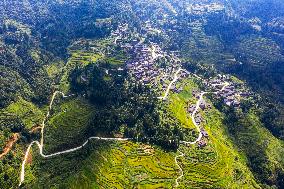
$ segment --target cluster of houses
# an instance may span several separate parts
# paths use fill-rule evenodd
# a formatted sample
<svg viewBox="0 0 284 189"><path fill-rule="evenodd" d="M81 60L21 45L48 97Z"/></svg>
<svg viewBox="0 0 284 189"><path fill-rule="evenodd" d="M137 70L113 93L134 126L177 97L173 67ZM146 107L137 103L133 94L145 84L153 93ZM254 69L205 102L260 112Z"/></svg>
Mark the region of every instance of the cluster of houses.
<svg viewBox="0 0 284 189"><path fill-rule="evenodd" d="M129 74L134 77L136 81L140 81L142 84L157 87L159 83L162 87L163 91L167 89L170 81L174 80L174 75L179 68L180 62L178 58L174 54L170 55L162 51L160 47L156 44L152 43L149 45L143 44L143 42L137 40L133 40L130 42L122 43L124 34L123 33L127 31L121 27L115 32L114 36L116 39L116 44L118 44L128 52L133 57L126 64L126 68ZM201 128L201 132L203 139L197 143L199 147L203 147L207 145L207 140L204 138L208 138L208 134L203 127ZM199 111L197 111L194 117L196 124L200 126L204 120ZM182 92L183 88L182 86L177 87L176 82L171 84L170 90L176 93ZM157 61L160 57L164 61L163 59L169 59L172 64L162 67ZM205 100L201 100L200 107L203 111L207 108L211 108L211 105L206 103ZM184 78L188 77L189 73L182 71L178 74L178 78ZM188 107L188 112L192 115L195 110L196 105L192 105ZM200 92L194 89L193 94L198 99Z"/></svg>
<svg viewBox="0 0 284 189"><path fill-rule="evenodd" d="M224 90L219 93L220 96L223 97L224 101L225 104L229 106L239 107L240 105L240 101L238 97L237 98L237 93L234 86L232 85L225 87Z"/></svg>
<svg viewBox="0 0 284 189"><path fill-rule="evenodd" d="M115 44L120 43L124 42L123 41L123 38L129 37L130 33L128 30L128 24L123 24L125 25L119 25L117 29L114 31L112 31L111 36L116 39L114 41Z"/></svg>
<svg viewBox="0 0 284 189"><path fill-rule="evenodd" d="M161 77L159 83L161 84L162 88L163 92L164 91L168 88L169 84L168 80L169 81L172 81L177 70L178 70L177 65L178 64L175 64L170 67L166 69L167 74L168 73L172 73L169 75L171 76L165 75ZM179 93L183 91L183 86L180 85L180 86L177 85L177 81L170 86L170 90L174 92L175 93ZM189 73L184 72L180 72L178 75L178 79L182 79L185 78L189 76Z"/></svg>
<svg viewBox="0 0 284 189"><path fill-rule="evenodd" d="M237 86L240 85L231 81L229 83L230 78L228 75L218 75L217 78L216 78L209 80L208 85L209 86L218 91L217 93L218 97L222 97L224 101L224 102L227 106L231 106L237 108L240 106L240 102L241 98L246 98L250 96L250 94L243 89ZM230 84L223 88L225 82ZM224 90L219 90L222 89Z"/></svg>
<svg viewBox="0 0 284 189"><path fill-rule="evenodd" d="M157 66L155 61L155 57L153 57L152 48L144 44L137 44L139 45L134 45L132 50L134 51L133 58L132 60L128 62L126 66L129 71L130 75L136 78L136 80L141 81L144 85L152 84L156 86L157 84L157 77L161 75L163 73L164 69ZM159 54L162 56L162 53L159 48L156 48L156 52L153 52Z"/></svg>
<svg viewBox="0 0 284 189"><path fill-rule="evenodd" d="M172 81L175 73L178 69L180 62L178 58L172 53L172 54L162 51L158 44L153 43L147 44L143 43L143 37L142 40L133 39L129 42L129 34L127 25L119 26L116 31L113 31L112 34L115 40L115 44L123 48L132 58L126 62L126 68L128 71L129 75L133 77L136 81L140 82L144 85L148 85L152 87L157 88L161 85L163 90L166 90L170 81ZM182 87L178 87L174 84L169 88L173 91L179 93L184 89ZM187 77L188 73L180 73L180 78ZM148 29L151 28L149 23L147 23ZM167 66L161 66L161 64L165 64Z"/></svg>
<svg viewBox="0 0 284 189"><path fill-rule="evenodd" d="M203 137L199 142L198 140L198 147L201 147L199 148L207 146L208 142L209 135L202 126L200 129L202 130L200 131Z"/></svg>
<svg viewBox="0 0 284 189"><path fill-rule="evenodd" d="M204 4L200 3L193 3L195 4L191 4L187 7L187 11L192 14L197 15L201 15L206 13L219 12L224 10L225 9L224 5L217 3Z"/></svg>

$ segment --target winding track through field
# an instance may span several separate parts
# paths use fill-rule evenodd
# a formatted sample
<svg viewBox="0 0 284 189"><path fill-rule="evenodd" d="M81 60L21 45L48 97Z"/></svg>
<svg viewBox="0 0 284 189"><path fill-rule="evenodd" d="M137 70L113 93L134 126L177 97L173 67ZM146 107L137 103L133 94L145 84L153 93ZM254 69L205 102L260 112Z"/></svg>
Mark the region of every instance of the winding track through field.
<svg viewBox="0 0 284 189"><path fill-rule="evenodd" d="M179 150L177 150L180 154L179 156L178 154L175 158L175 162L180 171L180 175L175 181L175 186L173 187L177 188L179 185L179 184L178 180L182 178L184 175L183 170L179 164L178 163L177 159L180 157L184 157L186 155Z"/></svg>
<svg viewBox="0 0 284 189"><path fill-rule="evenodd" d="M194 141L190 142L191 141L180 141L180 144L191 145L193 145L197 143L202 139L202 135L201 130L199 126L196 122L195 120L195 116L197 112L200 107L201 101L203 100L203 96L207 94L214 93L212 94L217 94L225 89L229 84L230 83L226 82L222 84L223 86L219 91L215 92L201 92L201 93L198 100L196 104L195 110L193 112L191 116L192 121L194 124L199 133L199 134L198 138ZM175 180L175 187L176 189L179 185L179 182L178 182L184 175L183 171L181 167L178 163L177 158L185 156L186 155L179 150L177 151L181 154L175 157L175 162L181 173L179 177ZM180 68L177 73L174 75L177 75L180 70L181 72ZM176 81L177 80L173 81L176 82ZM169 85L168 89L170 87ZM166 99L166 96L165 97Z"/></svg>
<svg viewBox="0 0 284 189"><path fill-rule="evenodd" d="M65 98L72 96L72 95L67 96L63 93L59 91L57 91L53 93L50 104L49 105L49 109L42 123L41 132L41 138L39 143L39 141L35 141L31 142L26 151L22 164L20 176L20 181L19 186L21 186L24 181L25 177L25 166L31 147L35 144L37 145L40 151L40 155L44 158L47 158L56 156L76 151L80 149L81 149L88 144L89 140L95 139L99 140L112 141L126 141L131 139L129 138L112 138L94 137L90 137L80 146L70 149L62 151L47 155L43 153L44 141L44 135L45 123L49 117L50 115L50 111L51 111L54 100L57 95L60 94Z"/></svg>
<svg viewBox="0 0 284 189"><path fill-rule="evenodd" d="M24 181L25 177L25 165L32 146L35 144L39 147L40 154L43 158L47 158L57 156L63 154L70 153L81 149L88 144L89 140L95 139L99 140L112 141L124 141L131 140L131 138L112 138L94 137L90 137L80 146L70 149L46 155L43 151L44 145L44 135L45 123L48 119L50 116L50 112L52 108L55 98L59 93L64 99L73 95L66 96L63 92L57 91L55 91L52 96L49 106L49 109L42 123L41 130L41 138L39 143L39 141L35 141L31 142L26 151L23 162L22 163L19 186L21 186ZM193 142L183 141L179 142L182 144L195 144L201 140L202 136L200 128L195 121L195 115L200 107L201 100L202 100L204 95L209 93L207 92L202 92L200 95L199 99L196 104L196 108L191 116L193 122L197 129L199 133L199 134L198 138L194 141ZM180 171L180 175L175 181L175 187L176 187L180 186L178 180L182 178L184 175L183 171L177 160L180 157L184 157L182 156L186 155L179 150L177 151L181 154L175 157L175 162ZM178 75L181 71L185 71L183 69L179 68L176 73L175 72L174 78L169 85L165 94L164 97L157 97L160 99L165 100L167 97L169 93L171 86L179 79ZM220 91L224 90L227 85L228 87L228 83L224 83L224 85ZM219 92L214 92L215 95Z"/></svg>
<svg viewBox="0 0 284 189"><path fill-rule="evenodd" d="M198 131L199 134L197 139L194 141L180 141L180 144L191 145L193 145L197 143L202 139L202 135L201 130L199 126L196 122L195 120L195 116L197 112L200 107L200 105L203 100L203 96L210 93L217 94L225 89L229 84L230 83L226 82L222 84L219 84L224 86L218 91L216 92L201 92L201 94L200 94L194 110L191 116L192 121L194 125ZM167 88L166 92L164 96L158 97L158 99L165 100L166 100L170 90L173 84L179 79L178 74L182 71L186 72L186 73L190 74L188 71L183 69L179 68L174 75L174 78L170 83ZM181 167L178 163L177 158L182 157L186 155L179 150L177 151L181 154L175 157L175 162L180 171L181 174L180 175L175 181L175 187L176 189L179 185L179 182L178 182L184 175L183 171ZM203 79L198 76L197 78L199 79Z"/></svg>

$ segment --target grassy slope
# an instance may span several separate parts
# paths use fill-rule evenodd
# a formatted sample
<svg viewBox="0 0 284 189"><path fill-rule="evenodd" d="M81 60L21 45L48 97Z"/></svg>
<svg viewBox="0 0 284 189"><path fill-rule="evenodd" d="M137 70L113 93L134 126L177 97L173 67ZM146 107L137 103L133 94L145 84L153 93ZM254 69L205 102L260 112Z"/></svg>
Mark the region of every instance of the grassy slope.
<svg viewBox="0 0 284 189"><path fill-rule="evenodd" d="M246 165L246 160L236 149L229 137L225 127L222 123L223 115L214 108L211 111L201 112L206 121L205 128L209 134L209 145L201 149L195 146L187 147L182 147L181 150L187 155L183 158L181 158L181 164L184 170L185 175L181 181L181 188L203 188L238 188L241 186L244 188L258 188L258 186L254 180L252 174ZM170 99L173 99L172 103L180 104L180 102L188 101L192 104L196 103L196 99L193 99L191 95L187 95L184 93L172 95ZM191 89L196 87L192 81L185 81L186 84L185 89L189 94ZM189 97L185 98L185 96Z"/></svg>
<svg viewBox="0 0 284 189"><path fill-rule="evenodd" d="M240 124L238 130L234 136L235 142L242 151L247 154L247 158L251 158L251 167L254 167L257 176L264 180L264 179L268 179L274 181L276 178L276 174L278 170L284 170L284 143L280 140L275 137L266 129L264 127L255 114L253 110L247 113L245 120L240 120L242 124Z"/></svg>
<svg viewBox="0 0 284 189"><path fill-rule="evenodd" d="M188 114L186 109L188 101L190 101L192 105L197 103L193 100L192 99L192 95L191 91L193 87L194 89L196 86L192 80L188 79L183 82L187 84L184 86L184 90L178 95L173 94L171 100L170 98L169 108L175 117L184 125L181 125L185 128L195 129L195 127L189 114ZM180 84L180 83L176 85L179 86Z"/></svg>
<svg viewBox="0 0 284 189"><path fill-rule="evenodd" d="M26 128L29 129L36 125L41 124L42 121L44 117L44 115L41 110L32 103L24 100L25 99L19 98L20 99L16 102L11 104L6 108L6 112L8 112L17 116L22 120Z"/></svg>
<svg viewBox="0 0 284 189"><path fill-rule="evenodd" d="M69 99L71 100L66 100L62 103L54 105L54 113L48 122L46 126L44 138L44 153L47 154L68 149L73 148L82 144L86 139L86 135L85 131L92 114L95 110L95 108L89 105L86 101L78 99ZM42 181L40 177L51 179L50 186L54 183L60 182L65 183L62 181L70 176L73 172L68 173L64 172L68 169L73 170L80 165L80 162L84 160L84 155L79 155L83 152L77 152L52 158L46 159L42 159L39 154L37 147L33 147L33 154L31 159L33 160L32 164L28 164L27 169L26 183L32 182L33 179L40 183ZM69 176L65 176L66 173Z"/></svg>

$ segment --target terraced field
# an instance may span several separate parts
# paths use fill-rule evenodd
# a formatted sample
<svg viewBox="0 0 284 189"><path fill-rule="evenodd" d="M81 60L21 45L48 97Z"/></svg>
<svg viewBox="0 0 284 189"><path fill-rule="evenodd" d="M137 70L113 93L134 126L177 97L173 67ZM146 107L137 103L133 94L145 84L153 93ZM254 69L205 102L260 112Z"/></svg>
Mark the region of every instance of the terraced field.
<svg viewBox="0 0 284 189"><path fill-rule="evenodd" d="M47 123L45 136L45 152L49 153L56 152L62 150L73 148L80 144L81 145L86 139L87 133L92 131L87 131L88 125L95 110L96 109L86 101L81 99L75 99L71 100L68 100L56 107L54 111L55 112L54 116L50 118L50 119Z"/></svg>
<svg viewBox="0 0 284 189"><path fill-rule="evenodd" d="M31 157L27 166L26 184L32 188L39 188L45 186L59 188L157 188L172 188L175 184L175 179L181 174L175 162L175 157L179 152L170 152L165 151L159 147L130 141L126 142L106 142L94 140L81 150L68 154L47 159L42 159L36 150ZM201 148L194 146L180 146L180 150L186 155L177 159L184 173L184 177L179 180L179 188L210 188L238 188L241 186L244 188L260 188L257 184L252 174L246 165L246 161L243 157L235 148L227 133L226 129L222 123L223 115L214 108L209 111L201 112L206 121L205 128L209 132L208 146ZM50 120L46 131L47 151L56 151L70 148L73 141L79 142L84 137L81 134L85 132L87 123L94 109L83 101L77 99L66 101L55 108L54 115ZM197 87L192 80L186 80L180 83L186 87L183 93L170 95L170 106L178 108L173 104L183 102L194 102L196 99L192 97L191 92L192 87Z"/></svg>
<svg viewBox="0 0 284 189"><path fill-rule="evenodd" d="M100 188L129 188L133 187L142 188L156 188L161 187L166 188L170 188L173 184L178 171L174 163L174 153L167 153L160 148L138 143L129 142L125 143L119 143L111 145L111 150L99 153L99 158L98 155L92 156L92 160L97 159L93 164L92 172L96 174L97 179L96 182ZM90 167L86 168L90 170Z"/></svg>
<svg viewBox="0 0 284 189"><path fill-rule="evenodd" d="M83 68L91 64L95 63L100 59L104 57L100 54L95 53L81 50L72 50L71 52L71 56L69 59L69 60L65 66L63 72L63 74L60 81L60 89L66 92L70 90L70 83L69 79L70 75L75 69L76 67L79 68Z"/></svg>
<svg viewBox="0 0 284 189"><path fill-rule="evenodd" d="M252 174L246 165L247 161L243 157L241 153L237 151L235 146L233 145L233 141L228 137L229 135L223 123L224 115L214 108L201 112L201 114L205 119L204 127L209 135L208 144L205 148L200 148L196 146L180 146L180 151L184 153L184 157L180 158L180 164L184 172L184 177L179 180L180 188L188 188L189 185L192 188L238 188L241 186L244 188L260 188L256 182ZM191 93L192 87L196 88L198 86L191 80L186 80L181 82L185 85L185 92L178 94L174 94L170 96L170 108L176 101L179 105L182 102L194 103L196 99L192 97ZM206 99L206 103L210 103L209 99Z"/></svg>

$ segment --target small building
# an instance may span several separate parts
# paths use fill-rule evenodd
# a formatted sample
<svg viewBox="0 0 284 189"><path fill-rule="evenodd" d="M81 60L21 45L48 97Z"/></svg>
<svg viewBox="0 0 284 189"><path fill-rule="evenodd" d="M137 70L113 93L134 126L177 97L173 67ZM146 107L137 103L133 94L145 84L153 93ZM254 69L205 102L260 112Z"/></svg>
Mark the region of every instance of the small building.
<svg viewBox="0 0 284 189"><path fill-rule="evenodd" d="M205 110L206 106L206 103L204 99L202 99L200 103L200 108L203 110Z"/></svg>
<svg viewBox="0 0 284 189"><path fill-rule="evenodd" d="M236 99L233 103L234 107L239 107L240 106L240 102L237 100Z"/></svg>
<svg viewBox="0 0 284 189"><path fill-rule="evenodd" d="M207 132L206 132L204 128L201 128L201 132L202 136L206 137L207 139L209 136Z"/></svg>
<svg viewBox="0 0 284 189"><path fill-rule="evenodd" d="M198 91L196 90L192 90L192 94L194 97L198 96Z"/></svg>
<svg viewBox="0 0 284 189"><path fill-rule="evenodd" d="M143 82L145 83L143 84L149 84L150 83L150 79L147 77L148 78L144 78Z"/></svg>
<svg viewBox="0 0 284 189"><path fill-rule="evenodd" d="M201 117L196 117L195 120L196 124L199 125L200 125L202 121Z"/></svg>
<svg viewBox="0 0 284 189"><path fill-rule="evenodd" d="M187 110L188 112L188 113L192 114L194 111L196 107L195 105L190 105L190 108L189 106Z"/></svg>
<svg viewBox="0 0 284 189"><path fill-rule="evenodd" d="M240 93L240 96L243 97L248 97L249 95L249 93L245 92Z"/></svg>
<svg viewBox="0 0 284 189"><path fill-rule="evenodd" d="M175 90L176 89L175 85L171 85L170 90Z"/></svg>
<svg viewBox="0 0 284 189"><path fill-rule="evenodd" d="M224 99L224 103L228 106L231 106L233 103L233 101L228 99Z"/></svg>
<svg viewBox="0 0 284 189"><path fill-rule="evenodd" d="M211 104L207 104L207 108L210 109L212 109L212 105Z"/></svg>
<svg viewBox="0 0 284 189"><path fill-rule="evenodd" d="M207 145L207 142L203 140L200 140L198 143L198 147L201 147L199 148L204 147Z"/></svg>

